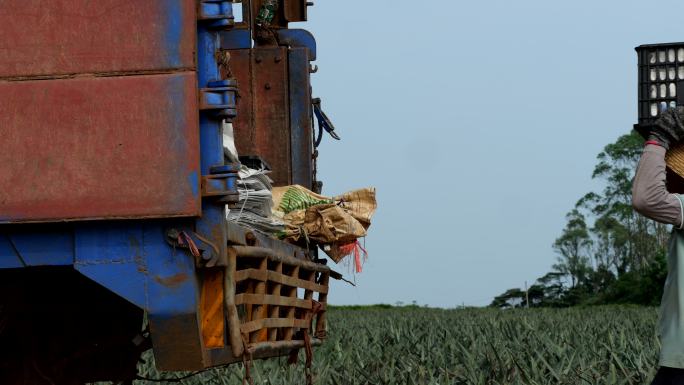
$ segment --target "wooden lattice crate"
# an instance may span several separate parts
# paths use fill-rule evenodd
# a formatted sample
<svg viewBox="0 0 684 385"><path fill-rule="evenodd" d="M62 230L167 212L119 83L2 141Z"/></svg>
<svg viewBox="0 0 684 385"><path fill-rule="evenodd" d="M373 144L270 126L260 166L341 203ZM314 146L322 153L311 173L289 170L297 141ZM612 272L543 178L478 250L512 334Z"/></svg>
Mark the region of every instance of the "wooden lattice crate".
<svg viewBox="0 0 684 385"><path fill-rule="evenodd" d="M303 259L285 255L279 255L274 249L249 246L233 246L228 249L235 263L233 280L235 284L234 300L235 312L229 312L229 321L231 325L239 326L240 337L251 352L302 348L308 340L316 344L326 336L325 306L326 307L330 269L326 266Z"/></svg>

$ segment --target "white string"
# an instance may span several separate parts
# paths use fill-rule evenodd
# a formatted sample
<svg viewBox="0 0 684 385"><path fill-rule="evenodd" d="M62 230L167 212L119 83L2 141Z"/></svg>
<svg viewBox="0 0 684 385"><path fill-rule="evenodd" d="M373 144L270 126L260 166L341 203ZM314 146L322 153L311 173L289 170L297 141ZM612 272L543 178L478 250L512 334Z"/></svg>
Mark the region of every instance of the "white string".
<svg viewBox="0 0 684 385"><path fill-rule="evenodd" d="M243 190L245 191L246 196L244 200L243 204L238 214L236 221L239 225L242 214L247 202L249 199L249 190L247 189Z"/></svg>

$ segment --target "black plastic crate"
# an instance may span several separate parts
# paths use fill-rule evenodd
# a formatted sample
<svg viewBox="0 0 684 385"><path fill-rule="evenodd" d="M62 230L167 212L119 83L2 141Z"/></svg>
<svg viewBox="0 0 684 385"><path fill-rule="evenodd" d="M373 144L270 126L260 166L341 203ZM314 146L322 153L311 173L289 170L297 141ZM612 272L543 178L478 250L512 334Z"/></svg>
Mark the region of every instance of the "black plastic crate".
<svg viewBox="0 0 684 385"><path fill-rule="evenodd" d="M638 103L638 123L637 128L640 126L645 127L651 124L665 111L678 105L684 105L684 42L680 43L674 43L643 45L635 48L638 55L639 76Z"/></svg>

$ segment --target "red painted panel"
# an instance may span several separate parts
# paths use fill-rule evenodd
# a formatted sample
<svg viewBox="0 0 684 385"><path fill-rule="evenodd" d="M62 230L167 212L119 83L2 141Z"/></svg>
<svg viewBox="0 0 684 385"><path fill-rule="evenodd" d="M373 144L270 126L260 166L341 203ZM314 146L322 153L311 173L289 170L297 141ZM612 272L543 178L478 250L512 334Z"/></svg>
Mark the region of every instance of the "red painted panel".
<svg viewBox="0 0 684 385"><path fill-rule="evenodd" d="M178 68L195 68L196 24L196 3L192 0L0 0L0 77L42 76L81 73L95 73L133 71L148 71Z"/></svg>
<svg viewBox="0 0 684 385"><path fill-rule="evenodd" d="M199 178L199 138L196 75L191 71L177 74L10 82L0 82L0 205L0 222L49 221L73 219L129 218L183 216L200 215Z"/></svg>

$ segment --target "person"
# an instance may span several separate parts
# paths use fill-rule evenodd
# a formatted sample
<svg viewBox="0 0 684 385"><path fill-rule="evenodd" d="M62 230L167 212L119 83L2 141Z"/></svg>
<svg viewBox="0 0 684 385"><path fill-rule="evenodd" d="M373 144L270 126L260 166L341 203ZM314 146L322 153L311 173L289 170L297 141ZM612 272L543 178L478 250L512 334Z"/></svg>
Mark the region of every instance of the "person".
<svg viewBox="0 0 684 385"><path fill-rule="evenodd" d="M635 210L646 217L662 223L673 225L673 231L669 241L667 261L668 272L660 307L657 330L661 345L659 357L659 368L651 385L684 385L684 194L684 190L668 192L666 164L666 153L670 148L684 139L684 107L678 107L664 112L648 132L647 139L632 186L632 203Z"/></svg>

